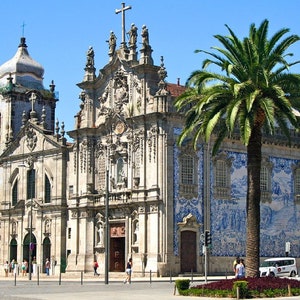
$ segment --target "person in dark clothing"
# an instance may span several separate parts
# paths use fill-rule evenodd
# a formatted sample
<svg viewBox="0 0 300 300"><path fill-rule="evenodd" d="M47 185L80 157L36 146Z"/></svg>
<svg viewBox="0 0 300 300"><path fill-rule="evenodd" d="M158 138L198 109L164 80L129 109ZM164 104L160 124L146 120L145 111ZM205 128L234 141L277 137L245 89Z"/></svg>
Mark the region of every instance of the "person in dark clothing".
<svg viewBox="0 0 300 300"><path fill-rule="evenodd" d="M129 283L127 284L131 283L132 265L133 267L132 258L129 258L128 263L127 261L126 272L126 277L124 281L124 285L126 283Z"/></svg>
<svg viewBox="0 0 300 300"><path fill-rule="evenodd" d="M95 275L99 276L100 275L97 271L97 270L99 266L97 261L95 260L93 265L94 271L94 276L97 276Z"/></svg>

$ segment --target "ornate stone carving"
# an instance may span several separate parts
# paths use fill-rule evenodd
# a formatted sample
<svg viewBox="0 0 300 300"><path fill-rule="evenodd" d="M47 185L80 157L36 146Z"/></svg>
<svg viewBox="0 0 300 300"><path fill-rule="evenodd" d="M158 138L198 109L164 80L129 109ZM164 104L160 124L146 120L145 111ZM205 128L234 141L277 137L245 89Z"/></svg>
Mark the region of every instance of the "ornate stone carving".
<svg viewBox="0 0 300 300"><path fill-rule="evenodd" d="M138 209L138 212L139 214L147 212L146 211L146 210L144 206L140 206Z"/></svg>
<svg viewBox="0 0 300 300"><path fill-rule="evenodd" d="M47 217L44 223L44 233L50 235L51 233L51 228L52 220L48 218Z"/></svg>
<svg viewBox="0 0 300 300"><path fill-rule="evenodd" d="M13 235L16 235L17 233L17 223L14 219L11 223L11 230Z"/></svg>
<svg viewBox="0 0 300 300"><path fill-rule="evenodd" d="M183 221L178 223L178 225L181 229L186 228L195 228L193 229L198 228L200 227L200 225L197 221L196 217L190 213L188 215L183 218Z"/></svg>
<svg viewBox="0 0 300 300"><path fill-rule="evenodd" d="M26 144L29 150L32 151L35 149L37 142L37 137L35 132L31 126L26 130Z"/></svg>
<svg viewBox="0 0 300 300"><path fill-rule="evenodd" d="M118 70L115 74L114 79L114 90L115 106L121 111L123 107L123 105L128 103L129 99L128 94L128 88L127 77L122 70Z"/></svg>
<svg viewBox="0 0 300 300"><path fill-rule="evenodd" d="M155 213L153 212L158 212L158 205L154 204L152 205L150 205L150 212Z"/></svg>
<svg viewBox="0 0 300 300"><path fill-rule="evenodd" d="M148 132L148 136L147 140L149 151L149 160L151 163L152 156L153 154L153 158L155 162L156 156L156 152L157 142L156 144L158 130L157 126L152 126Z"/></svg>
<svg viewBox="0 0 300 300"><path fill-rule="evenodd" d="M87 52L87 58L86 67L89 68L94 67L94 51L92 46L90 46Z"/></svg>

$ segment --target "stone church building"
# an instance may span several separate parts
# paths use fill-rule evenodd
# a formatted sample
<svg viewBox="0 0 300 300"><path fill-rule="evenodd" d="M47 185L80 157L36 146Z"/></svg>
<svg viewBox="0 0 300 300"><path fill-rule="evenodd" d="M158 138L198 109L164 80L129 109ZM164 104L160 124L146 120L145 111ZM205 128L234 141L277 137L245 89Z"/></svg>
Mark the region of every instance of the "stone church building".
<svg viewBox="0 0 300 300"><path fill-rule="evenodd" d="M151 272L163 276L193 271L200 273L204 272L203 241L203 231L210 230L212 237L212 247L209 251L209 273L223 273L231 270L231 262L235 255L245 256L246 210L246 149L237 139L225 140L217 157L211 157L211 145L199 142L198 150L194 150L188 142L179 148L176 143L184 119L174 110L173 101L185 88L178 83L172 84L167 82L167 73L163 59L156 65L153 61L147 26L142 26L141 32L132 24L127 43L123 37L121 45L117 48L114 32L110 33L109 42L108 63L96 72L93 47L87 50L82 82L78 83L80 90L80 104L73 129L65 133L64 124L54 120L57 99L54 81L45 89L43 81L44 68L30 57L24 36L22 37L15 56L0 66L0 187L0 263L13 260L35 262L43 269L46 258L51 260L52 272L92 271L93 260L97 259L103 271L107 254L109 272L123 272L128 258L133 257L135 273ZM300 194L300 173L299 134L293 131L292 148L279 131L275 137L265 137L263 148L261 250L261 257L285 255L285 244L290 243L290 255L300 257L300 226L299 216ZM141 47L137 50L137 41L141 36ZM72 141L68 142L66 133Z"/></svg>

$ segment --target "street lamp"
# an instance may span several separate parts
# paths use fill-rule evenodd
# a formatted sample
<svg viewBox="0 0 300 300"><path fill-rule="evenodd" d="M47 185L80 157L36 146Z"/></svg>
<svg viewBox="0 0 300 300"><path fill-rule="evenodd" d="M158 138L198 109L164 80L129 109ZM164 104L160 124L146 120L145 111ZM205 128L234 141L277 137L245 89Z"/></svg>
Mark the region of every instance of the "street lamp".
<svg viewBox="0 0 300 300"><path fill-rule="evenodd" d="M30 236L29 247L29 280L33 279L32 278L32 254L34 246L33 244L32 235L33 228L32 224L32 220L33 214L32 216L33 204L33 191L34 173L32 170L34 169L31 169L30 172L32 172L30 177L29 175L30 180L29 185L30 183L30 227L29 232Z"/></svg>
<svg viewBox="0 0 300 300"><path fill-rule="evenodd" d="M105 284L108 284L109 282L109 271L108 273L109 265L109 222L109 216L108 218L109 210L109 171L107 168L106 173L106 190L105 209L105 215L106 221L105 219L106 227L106 231L105 236L106 234L105 243Z"/></svg>

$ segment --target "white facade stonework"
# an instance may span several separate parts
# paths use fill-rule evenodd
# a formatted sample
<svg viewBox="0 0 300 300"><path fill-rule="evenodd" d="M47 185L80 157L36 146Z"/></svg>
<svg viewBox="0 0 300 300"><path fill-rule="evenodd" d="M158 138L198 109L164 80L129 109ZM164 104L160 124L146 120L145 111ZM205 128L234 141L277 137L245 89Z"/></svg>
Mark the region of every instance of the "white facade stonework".
<svg viewBox="0 0 300 300"><path fill-rule="evenodd" d="M204 273L204 265L202 237L204 230L210 230L212 237L212 247L209 251L209 273L224 273L231 270L231 262L234 255L245 255L246 151L237 138L223 142L219 155L213 158L210 153L211 145L200 142L195 151L187 141L179 148L176 143L184 118L175 111L172 101L185 89L178 84L166 83L167 74L162 57L158 66L153 63L152 49L144 34L139 52L135 39L131 40L128 48L123 42L118 50L110 44L108 63L96 74L93 47L88 49L82 82L77 83L81 90L79 111L75 117L75 128L67 133L73 142L66 142L64 124L54 123L56 98L55 87L53 81L48 90L43 87L42 67L31 59L25 60L26 68L15 68L16 58L0 67L0 111L1 115L0 178L1 187L0 206L0 264L8 260L35 260L42 268L47 257L52 261L52 272L92 271L93 260L97 260L103 273L105 265L105 253L109 255L109 272L123 272L128 258L132 256L135 273L151 272L155 274L165 276L187 272ZM295 131L291 149L279 133L276 137L265 137L263 148L266 184L262 199L262 256L284 256L282 248L287 241L291 242L291 255L298 257L300 252L299 200L300 190L296 183L300 173L299 136ZM24 37L18 50L29 56ZM218 174L220 166L226 176L222 184ZM264 242L271 243L272 249L265 246ZM275 234L280 228L280 240Z"/></svg>

